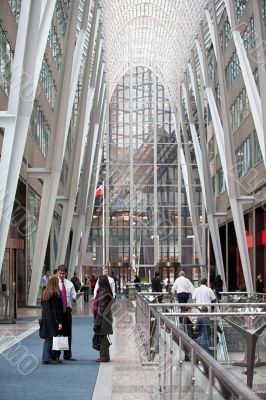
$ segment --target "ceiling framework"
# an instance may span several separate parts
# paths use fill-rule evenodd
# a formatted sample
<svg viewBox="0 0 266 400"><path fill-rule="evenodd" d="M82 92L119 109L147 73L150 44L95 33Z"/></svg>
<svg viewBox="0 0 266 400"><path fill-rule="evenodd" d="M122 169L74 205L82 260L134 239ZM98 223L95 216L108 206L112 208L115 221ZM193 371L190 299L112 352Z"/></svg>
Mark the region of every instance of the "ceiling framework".
<svg viewBox="0 0 266 400"><path fill-rule="evenodd" d="M171 98L175 102L178 91L177 90L178 85L183 76L183 72L195 37L198 32L199 24L204 15L204 10L207 5L208 0L197 0L197 2L190 0L103 0L103 20L105 43L106 66L107 72L106 78L110 86L110 95L122 75L132 66L140 65L149 67L156 70L162 81L169 91Z"/></svg>

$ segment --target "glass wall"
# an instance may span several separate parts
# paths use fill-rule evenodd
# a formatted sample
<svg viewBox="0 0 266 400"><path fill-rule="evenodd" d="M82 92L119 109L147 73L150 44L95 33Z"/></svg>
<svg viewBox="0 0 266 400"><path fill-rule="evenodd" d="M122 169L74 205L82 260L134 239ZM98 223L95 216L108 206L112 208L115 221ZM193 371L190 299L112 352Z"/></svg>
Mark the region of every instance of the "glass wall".
<svg viewBox="0 0 266 400"><path fill-rule="evenodd" d="M49 33L48 40L52 53L53 58L58 72L60 72L61 65L62 61L62 52L60 47L56 29L54 26L51 26Z"/></svg>
<svg viewBox="0 0 266 400"><path fill-rule="evenodd" d="M33 109L30 122L30 126L29 129L30 133L38 145L40 150L45 157L47 157L48 151L48 145L50 134L50 128L47 122L42 113L41 109L36 100L35 100Z"/></svg>
<svg viewBox="0 0 266 400"><path fill-rule="evenodd" d="M235 50L225 70L225 74L226 78L227 89L230 90L234 83L234 82L239 75L241 71L239 59L237 54Z"/></svg>
<svg viewBox="0 0 266 400"><path fill-rule="evenodd" d="M240 93L230 108L231 127L233 131L237 130L247 116L249 115L250 111L250 107L248 98L247 93L245 88L243 88L240 92Z"/></svg>
<svg viewBox="0 0 266 400"><path fill-rule="evenodd" d="M28 187L27 196L27 220L26 224L27 226L27 257L27 294L29 293L29 289L30 285L32 270L33 259L38 223L40 208L40 198ZM41 290L39 296L39 298L41 294Z"/></svg>
<svg viewBox="0 0 266 400"><path fill-rule="evenodd" d="M105 187L105 198L97 196L95 204L88 250L91 255L94 264L100 265L102 258L103 238L102 234L106 226L106 220L103 228L102 212L103 204L109 196L109 253L107 258L111 262L133 262L138 265L153 266L155 262L180 261L178 250L178 174L179 161L174 122L170 104L165 88L149 68L142 67L135 67L120 80L112 94L109 110L109 148L105 162L110 173L108 178L109 184L108 191ZM182 181L181 195L182 203L181 212L183 261L192 264L192 243L185 240L193 234L189 209L186 196L185 185ZM201 200L201 191L194 157L192 163L193 182L197 205ZM158 245L158 259L156 260L157 251ZM200 207L199 212L202 216L202 211Z"/></svg>
<svg viewBox="0 0 266 400"><path fill-rule="evenodd" d="M57 91L53 78L51 70L49 65L45 56L42 63L42 67L40 73L40 81L45 94L48 101L52 108L53 109L54 107L56 95L56 91Z"/></svg>
<svg viewBox="0 0 266 400"><path fill-rule="evenodd" d="M14 55L14 51L13 51L6 35L0 24L0 85L3 90L8 97L9 93L11 77L11 66L13 61Z"/></svg>
<svg viewBox="0 0 266 400"><path fill-rule="evenodd" d="M21 7L21 4L22 0L8 0L10 7L15 18L18 24L19 20Z"/></svg>
<svg viewBox="0 0 266 400"><path fill-rule="evenodd" d="M58 244L60 227L60 218L56 215L54 213L51 227L50 240L50 262L51 268L52 270L56 268L56 260L58 248Z"/></svg>

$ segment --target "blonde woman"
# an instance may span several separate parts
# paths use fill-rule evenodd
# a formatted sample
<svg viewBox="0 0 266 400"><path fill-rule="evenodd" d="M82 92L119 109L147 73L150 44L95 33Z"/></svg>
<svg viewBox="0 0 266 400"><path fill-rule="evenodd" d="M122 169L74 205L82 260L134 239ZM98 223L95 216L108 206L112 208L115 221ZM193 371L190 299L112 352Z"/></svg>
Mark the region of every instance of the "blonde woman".
<svg viewBox="0 0 266 400"><path fill-rule="evenodd" d="M46 288L43 293L41 302L42 306L42 320L40 330L40 337L44 339L43 352L42 358L43 364L58 364L63 362L57 359L56 358L57 352L52 350L52 343L53 337L58 335L62 329L62 323L63 303L60 289L59 288L59 281L57 276L52 276L48 281Z"/></svg>

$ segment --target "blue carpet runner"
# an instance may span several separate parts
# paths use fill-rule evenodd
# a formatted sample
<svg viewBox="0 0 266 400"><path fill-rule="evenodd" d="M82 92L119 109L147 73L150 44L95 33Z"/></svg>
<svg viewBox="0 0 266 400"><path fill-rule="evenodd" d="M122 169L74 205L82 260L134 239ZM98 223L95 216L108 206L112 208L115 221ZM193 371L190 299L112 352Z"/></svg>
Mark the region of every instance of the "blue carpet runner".
<svg viewBox="0 0 266 400"><path fill-rule="evenodd" d="M43 340L39 338L38 331L31 335L2 354L0 354L0 400L72 400L76 399L85 400L90 400L92 397L98 373L99 365L95 360L99 357L99 353L91 348L93 332L93 318L85 317L73 317L73 338L72 349L73 357L77 359L76 361L66 361L62 364L54 365L43 365L41 358L42 354Z"/></svg>

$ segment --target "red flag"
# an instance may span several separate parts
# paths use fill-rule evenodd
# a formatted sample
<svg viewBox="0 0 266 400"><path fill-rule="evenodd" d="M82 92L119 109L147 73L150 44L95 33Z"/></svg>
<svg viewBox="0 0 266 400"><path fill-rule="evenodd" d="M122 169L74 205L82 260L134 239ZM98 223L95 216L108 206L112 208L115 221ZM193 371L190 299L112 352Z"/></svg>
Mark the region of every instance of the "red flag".
<svg viewBox="0 0 266 400"><path fill-rule="evenodd" d="M103 195L103 186L101 186L103 185L99 186L96 190L95 194L96 196Z"/></svg>

